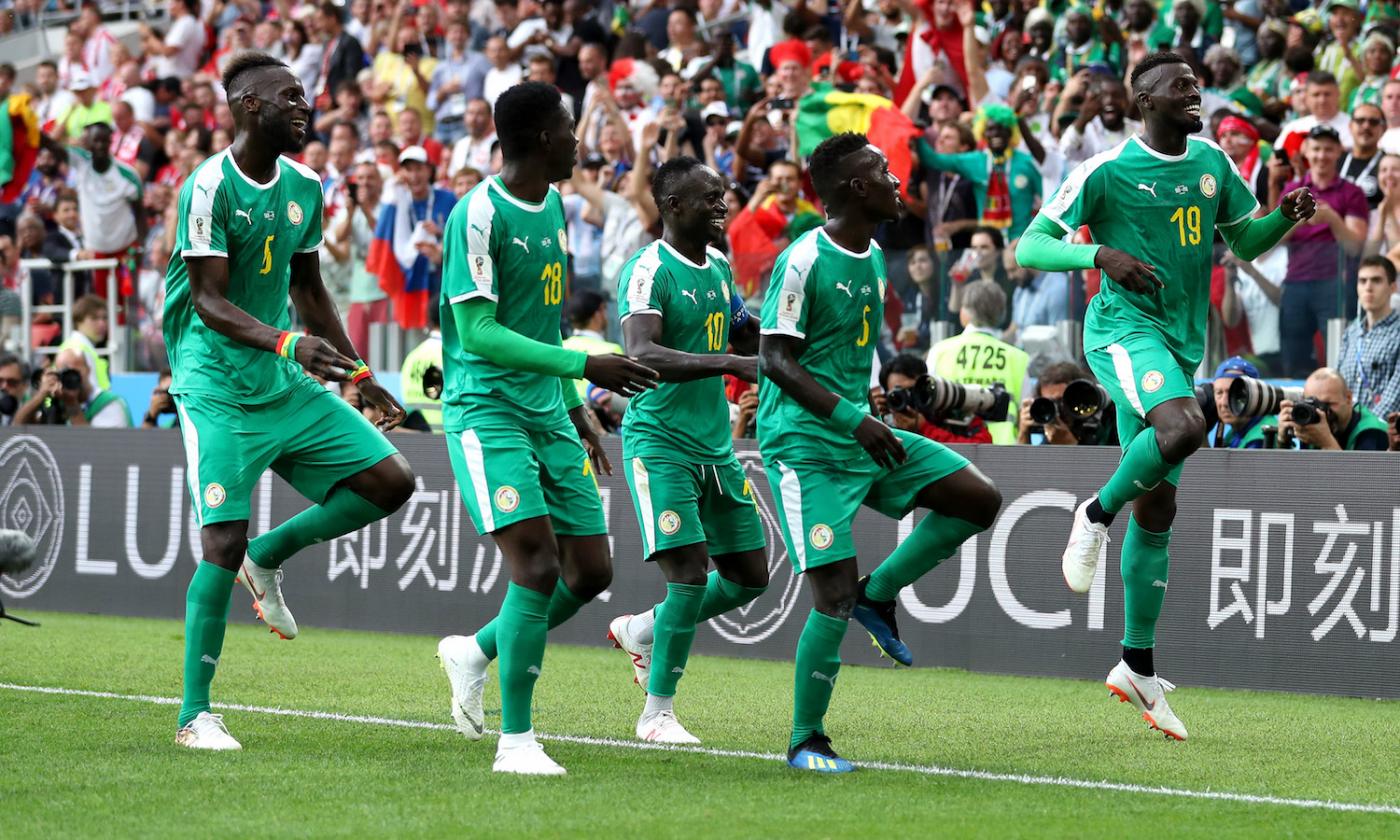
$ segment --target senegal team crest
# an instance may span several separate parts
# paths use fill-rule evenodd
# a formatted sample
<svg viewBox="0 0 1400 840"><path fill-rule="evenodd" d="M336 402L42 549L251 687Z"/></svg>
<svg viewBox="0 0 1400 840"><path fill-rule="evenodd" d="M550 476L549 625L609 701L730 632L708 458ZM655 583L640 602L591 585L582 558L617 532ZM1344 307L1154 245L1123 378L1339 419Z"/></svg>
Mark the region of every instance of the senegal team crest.
<svg viewBox="0 0 1400 840"><path fill-rule="evenodd" d="M1147 393L1153 393L1160 389L1164 383L1164 377L1161 372L1154 370L1146 373L1142 379L1142 389Z"/></svg>
<svg viewBox="0 0 1400 840"><path fill-rule="evenodd" d="M302 209L296 201L289 201L287 207L287 217L292 225L300 225L305 217Z"/></svg>
<svg viewBox="0 0 1400 840"><path fill-rule="evenodd" d="M216 482L212 482L206 486L204 493L204 500L207 507L212 508L216 508L222 505L226 499L226 492L222 485Z"/></svg>
<svg viewBox="0 0 1400 840"><path fill-rule="evenodd" d="M831 528L824 524L818 524L813 526L809 533L809 541L812 546L819 550L824 550L830 547L833 542L833 533Z"/></svg>
<svg viewBox="0 0 1400 840"><path fill-rule="evenodd" d="M681 528L681 517L675 511L667 510L662 512L658 519L658 526L664 535L670 536L675 534Z"/></svg>
<svg viewBox="0 0 1400 840"><path fill-rule="evenodd" d="M1210 174L1205 174L1201 176L1199 184L1200 190L1204 197L1211 198L1217 193L1217 182L1215 177Z"/></svg>
<svg viewBox="0 0 1400 840"><path fill-rule="evenodd" d="M1013 180L1013 184L1016 189L1023 190L1029 186L1029 179L1027 175L1023 174L1018 174Z"/></svg>
<svg viewBox="0 0 1400 840"><path fill-rule="evenodd" d="M565 229L561 228L557 232L556 237L561 251L567 252L567 241Z"/></svg>
<svg viewBox="0 0 1400 840"><path fill-rule="evenodd" d="M520 498L518 491L510 485L504 485L497 490L494 496L495 505L502 513L509 513L514 511L519 506Z"/></svg>

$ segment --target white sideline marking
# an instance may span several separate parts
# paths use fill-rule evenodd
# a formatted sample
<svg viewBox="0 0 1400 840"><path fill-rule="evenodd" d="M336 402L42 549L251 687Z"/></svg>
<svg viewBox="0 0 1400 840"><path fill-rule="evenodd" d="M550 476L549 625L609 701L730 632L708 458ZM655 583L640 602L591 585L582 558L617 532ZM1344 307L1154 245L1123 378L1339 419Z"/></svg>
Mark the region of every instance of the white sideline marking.
<svg viewBox="0 0 1400 840"><path fill-rule="evenodd" d="M875 761L854 763L865 769L913 773L922 775L1040 786L1049 786L1240 803L1400 816L1400 805L1340 802L1327 800L1291 798L1221 791L1158 787L1099 780L984 771ZM214 702L214 708L271 715L401 728L456 731L456 727L450 724L383 717ZM586 736L540 733L540 740L647 751L668 751L715 757L783 761L786 757L779 754L689 746L678 746ZM32 693L123 700L162 705L180 705L180 698L127 694L56 687L23 685L0 682L0 689ZM488 729L488 734L499 734Z"/></svg>

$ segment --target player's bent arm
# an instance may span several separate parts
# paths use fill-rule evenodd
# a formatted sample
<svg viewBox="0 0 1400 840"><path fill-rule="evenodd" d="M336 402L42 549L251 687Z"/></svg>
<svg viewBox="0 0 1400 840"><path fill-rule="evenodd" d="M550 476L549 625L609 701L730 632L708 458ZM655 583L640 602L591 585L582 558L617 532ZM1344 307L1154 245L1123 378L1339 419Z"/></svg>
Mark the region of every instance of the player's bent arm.
<svg viewBox="0 0 1400 840"><path fill-rule="evenodd" d="M663 346L659 342L662 331L662 316L649 312L628 315L622 323L625 348L628 355L657 371L662 382L685 382L737 372L744 362L740 357L728 354L690 353Z"/></svg>
<svg viewBox="0 0 1400 840"><path fill-rule="evenodd" d="M567 349L531 339L505 327L496 319L496 302L483 297L474 297L453 305L460 341L465 350L504 368L572 379L583 378L587 357L586 353Z"/></svg>
<svg viewBox="0 0 1400 840"><path fill-rule="evenodd" d="M325 339L338 351L351 359L358 359L359 355L348 336L335 303L325 286L319 268L319 254L315 251L293 254L291 262L289 295L293 304L311 334Z"/></svg>
<svg viewBox="0 0 1400 840"><path fill-rule="evenodd" d="M797 360L806 342L794 336L770 333L762 335L760 340L759 363L761 374L775 383L784 392L817 417L822 418L834 428L846 433L852 432L869 413L823 387L811 375Z"/></svg>
<svg viewBox="0 0 1400 840"><path fill-rule="evenodd" d="M276 353L282 331L255 318L228 300L229 276L227 257L211 256L189 256L185 258L191 291L191 302L196 312L205 325L227 338L244 345Z"/></svg>
<svg viewBox="0 0 1400 840"><path fill-rule="evenodd" d="M1020 239L1015 252L1015 259L1020 266L1043 271L1067 271L1092 269L1097 267L1095 260L1102 246L1097 244L1077 244L1063 241L1064 229L1043 213L1038 213Z"/></svg>
<svg viewBox="0 0 1400 840"><path fill-rule="evenodd" d="M1293 227L1296 223L1285 216L1279 208L1260 218L1246 217L1232 224L1218 226L1232 252L1245 261L1252 261L1275 247Z"/></svg>
<svg viewBox="0 0 1400 840"><path fill-rule="evenodd" d="M985 183L987 179L985 156L981 153L977 152L950 154L937 153L926 140L919 138L916 145L916 152L920 165L926 169L954 172L976 183Z"/></svg>

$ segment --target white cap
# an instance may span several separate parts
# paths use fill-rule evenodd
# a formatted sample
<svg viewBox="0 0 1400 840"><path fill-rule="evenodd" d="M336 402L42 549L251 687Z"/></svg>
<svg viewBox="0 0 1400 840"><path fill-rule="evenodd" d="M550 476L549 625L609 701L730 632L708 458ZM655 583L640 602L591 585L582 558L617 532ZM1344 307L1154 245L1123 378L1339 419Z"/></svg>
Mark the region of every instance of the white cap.
<svg viewBox="0 0 1400 840"><path fill-rule="evenodd" d="M733 134L739 134L742 130L743 126L743 122L738 120L729 122L726 128L726 135Z"/></svg>
<svg viewBox="0 0 1400 840"><path fill-rule="evenodd" d="M72 91L78 91L90 89L95 87L92 80L88 74L84 69L79 68L71 71L69 79L68 89Z"/></svg>
<svg viewBox="0 0 1400 840"><path fill-rule="evenodd" d="M720 117L728 121L730 114L727 104L723 101L715 101L704 107L701 112L702 120L706 122L712 117Z"/></svg>
<svg viewBox="0 0 1400 840"><path fill-rule="evenodd" d="M398 161L401 165L408 162L414 162L426 164L430 163L426 150L421 146L416 145L405 148L399 155Z"/></svg>

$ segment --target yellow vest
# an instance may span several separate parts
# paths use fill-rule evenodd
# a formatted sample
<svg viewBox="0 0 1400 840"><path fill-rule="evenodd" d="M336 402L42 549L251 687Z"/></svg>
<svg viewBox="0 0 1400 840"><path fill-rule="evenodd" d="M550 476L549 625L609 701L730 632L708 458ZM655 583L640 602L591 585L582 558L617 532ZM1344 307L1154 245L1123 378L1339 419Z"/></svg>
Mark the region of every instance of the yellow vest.
<svg viewBox="0 0 1400 840"><path fill-rule="evenodd" d="M576 333L563 340L562 344L564 348L583 352L589 355L622 354L623 348L615 343L594 335ZM587 380L579 379L574 381L580 398L587 402Z"/></svg>
<svg viewBox="0 0 1400 840"><path fill-rule="evenodd" d="M933 375L953 382L987 386L999 382L1010 394L1009 417L1017 418L1020 407L1022 389L1029 361L1028 353L981 330L969 327L962 334L940 341L930 352L930 365ZM995 444L1013 444L1017 438L1014 420L986 424Z"/></svg>
<svg viewBox="0 0 1400 840"><path fill-rule="evenodd" d="M405 407L408 411L417 410L421 412L435 434L443 429L443 415L441 399L430 399L423 391L423 375L431 366L443 370L443 351L440 331L432 331L429 337L412 350L405 359L401 371L401 389Z"/></svg>
<svg viewBox="0 0 1400 840"><path fill-rule="evenodd" d="M97 390L101 391L110 390L111 385L109 371L109 363L105 358L97 354L95 345L83 334L76 330L60 345L59 350L72 350L82 353L86 360Z"/></svg>

